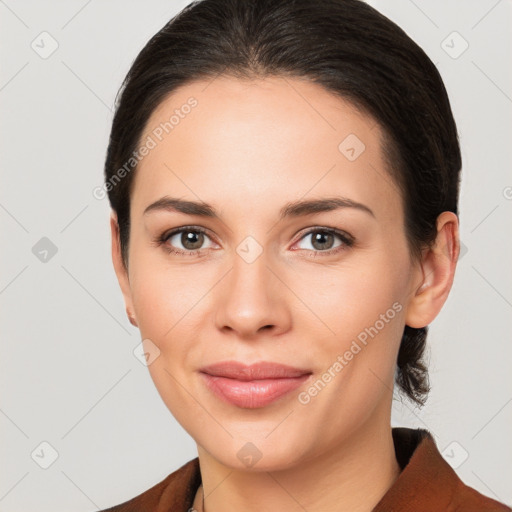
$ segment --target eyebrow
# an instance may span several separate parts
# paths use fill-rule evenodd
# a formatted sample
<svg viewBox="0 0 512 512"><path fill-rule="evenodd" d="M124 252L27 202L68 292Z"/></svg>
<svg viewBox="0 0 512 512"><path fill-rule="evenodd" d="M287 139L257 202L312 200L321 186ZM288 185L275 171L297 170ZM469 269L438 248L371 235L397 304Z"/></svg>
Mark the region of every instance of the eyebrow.
<svg viewBox="0 0 512 512"><path fill-rule="evenodd" d="M291 217L298 217L345 208L353 208L364 212L375 218L373 211L370 208L363 204L345 197L326 197L328 198L305 200L300 200L288 203L280 209L279 216L280 220ZM220 219L220 215L212 205L204 202L198 202L165 196L150 204L144 211L144 215L154 211L163 211L178 212L191 215Z"/></svg>

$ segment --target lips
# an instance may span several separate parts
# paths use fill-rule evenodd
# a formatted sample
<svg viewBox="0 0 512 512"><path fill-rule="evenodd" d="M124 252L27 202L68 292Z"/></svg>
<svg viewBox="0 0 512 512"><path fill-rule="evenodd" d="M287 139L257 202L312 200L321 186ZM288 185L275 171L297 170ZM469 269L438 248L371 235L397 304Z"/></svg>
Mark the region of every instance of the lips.
<svg viewBox="0 0 512 512"><path fill-rule="evenodd" d="M222 377L244 381L270 379L291 378L299 377L303 375L312 373L310 370L302 369L276 363L268 362L261 362L253 364L249 366L243 364L235 361L227 361L208 366L201 369L200 371L213 376Z"/></svg>
<svg viewBox="0 0 512 512"><path fill-rule="evenodd" d="M243 408L257 408L266 406L294 390L305 382L312 374L311 370L298 368L271 362L261 362L248 366L235 361L227 361L207 366L201 369L200 373L206 385L216 396L224 401Z"/></svg>

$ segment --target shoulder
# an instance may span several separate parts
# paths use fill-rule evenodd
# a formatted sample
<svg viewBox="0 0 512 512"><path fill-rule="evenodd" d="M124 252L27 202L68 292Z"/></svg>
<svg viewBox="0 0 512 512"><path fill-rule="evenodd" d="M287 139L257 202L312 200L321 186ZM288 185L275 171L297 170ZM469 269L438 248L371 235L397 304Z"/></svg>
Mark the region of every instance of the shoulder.
<svg viewBox="0 0 512 512"><path fill-rule="evenodd" d="M500 502L480 493L463 482L441 454L430 432L423 429L411 429L399 427L392 430L396 455L401 471L397 479L372 512L408 512L412 510L416 512L512 512L511 508Z"/></svg>
<svg viewBox="0 0 512 512"><path fill-rule="evenodd" d="M454 512L512 512L512 509L506 505L489 497L484 495L472 488L459 481L460 482L451 505Z"/></svg>
<svg viewBox="0 0 512 512"><path fill-rule="evenodd" d="M169 475L163 480L144 492L133 498L118 505L99 511L100 512L157 512L165 510L180 511L186 512L190 508L197 490L201 482L198 457L191 460Z"/></svg>

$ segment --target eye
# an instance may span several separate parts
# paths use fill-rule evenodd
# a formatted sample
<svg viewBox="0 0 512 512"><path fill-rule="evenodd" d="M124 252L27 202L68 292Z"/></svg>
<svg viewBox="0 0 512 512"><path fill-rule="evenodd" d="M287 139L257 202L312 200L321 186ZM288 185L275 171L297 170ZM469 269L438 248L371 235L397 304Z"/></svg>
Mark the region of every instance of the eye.
<svg viewBox="0 0 512 512"><path fill-rule="evenodd" d="M211 240L204 229L196 226L184 226L173 230L165 232L156 238L155 242L157 246L163 246L166 251L170 253L182 255L199 255L203 250L214 247L211 243L206 247L204 247L205 240ZM354 245L354 240L352 236L344 232L331 228L327 228L315 227L304 234L299 241L306 240L309 236L311 239L310 248L306 247L299 248L306 250L313 251L315 254L330 255L346 249ZM335 244L337 238L339 243Z"/></svg>
<svg viewBox="0 0 512 512"><path fill-rule="evenodd" d="M203 247L205 239L210 240L210 238L204 229L193 226L188 227L186 226L162 234L156 241L158 245L162 245L168 252L177 254L196 255L204 249L210 248L212 246Z"/></svg>
<svg viewBox="0 0 512 512"><path fill-rule="evenodd" d="M311 239L310 247L302 247L302 249L310 250L330 255L346 249L350 247L354 244L354 239L346 233L330 228L314 228L303 235L302 240ZM336 245L336 238L341 242Z"/></svg>

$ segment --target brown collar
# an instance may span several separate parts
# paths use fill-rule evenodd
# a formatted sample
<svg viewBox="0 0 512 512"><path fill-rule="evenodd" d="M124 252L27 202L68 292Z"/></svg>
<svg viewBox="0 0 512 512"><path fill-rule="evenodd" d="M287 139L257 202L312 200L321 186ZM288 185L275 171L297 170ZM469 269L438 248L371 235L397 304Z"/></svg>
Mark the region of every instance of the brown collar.
<svg viewBox="0 0 512 512"><path fill-rule="evenodd" d="M432 436L427 430L398 427L392 429L396 458L401 468L401 472L397 479L371 512L484 512L488 511L503 512L512 510L506 506L488 497L465 485L439 451Z"/></svg>

